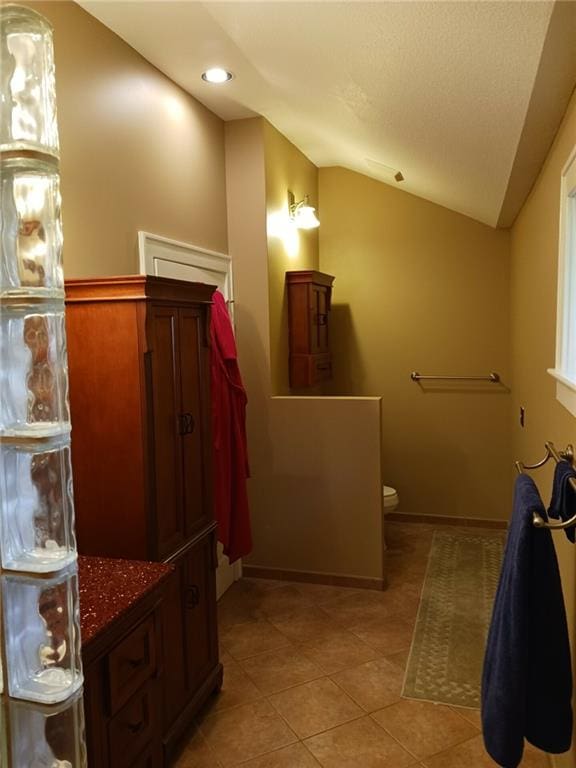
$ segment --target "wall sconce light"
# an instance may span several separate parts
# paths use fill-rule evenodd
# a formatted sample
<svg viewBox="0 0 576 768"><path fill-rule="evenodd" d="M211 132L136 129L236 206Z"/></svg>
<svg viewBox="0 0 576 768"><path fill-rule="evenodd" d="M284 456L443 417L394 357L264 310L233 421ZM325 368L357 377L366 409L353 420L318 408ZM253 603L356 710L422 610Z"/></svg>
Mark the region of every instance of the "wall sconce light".
<svg viewBox="0 0 576 768"><path fill-rule="evenodd" d="M289 211L290 219L297 229L312 229L320 226L320 222L315 213L315 208L309 205L308 195L304 196L303 200L296 202L293 193L289 191L288 195Z"/></svg>

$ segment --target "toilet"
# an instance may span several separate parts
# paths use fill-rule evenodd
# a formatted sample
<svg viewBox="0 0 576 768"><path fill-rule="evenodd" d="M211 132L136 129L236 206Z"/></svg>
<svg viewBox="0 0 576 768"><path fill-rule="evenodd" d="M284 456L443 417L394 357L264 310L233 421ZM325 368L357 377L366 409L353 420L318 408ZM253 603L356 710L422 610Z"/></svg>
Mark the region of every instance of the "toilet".
<svg viewBox="0 0 576 768"><path fill-rule="evenodd" d="M384 485L383 488L383 511L385 515L392 511L397 509L399 505L399 497L397 492L394 488Z"/></svg>

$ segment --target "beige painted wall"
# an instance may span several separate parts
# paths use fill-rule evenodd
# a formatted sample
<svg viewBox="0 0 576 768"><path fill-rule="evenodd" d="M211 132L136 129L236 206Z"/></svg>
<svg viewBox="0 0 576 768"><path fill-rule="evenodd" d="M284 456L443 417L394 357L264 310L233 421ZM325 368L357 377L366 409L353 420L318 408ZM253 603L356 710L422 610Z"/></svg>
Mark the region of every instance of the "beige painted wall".
<svg viewBox="0 0 576 768"><path fill-rule="evenodd" d="M256 538L260 527L259 510L265 506L265 499L259 497L260 468L266 466L270 449L270 440L267 416L268 400L270 396L270 348L268 294L268 255L266 233L266 211L265 162L263 140L263 121L259 118L226 122L226 163L229 251L233 262L235 293L235 314L237 345L241 371L249 400L247 412L247 428L252 479L249 485L251 495L253 520Z"/></svg>
<svg viewBox="0 0 576 768"><path fill-rule="evenodd" d="M382 580L384 573L384 540L382 511L380 452L380 398L290 397L274 397L270 402L270 424L274 439L271 446L270 464L273 480L268 503L274 510L273 527L270 545L259 557L259 565L279 568Z"/></svg>
<svg viewBox="0 0 576 768"><path fill-rule="evenodd" d="M224 142L224 123L152 66L111 31L72 2L41 2L28 4L46 16L54 27L65 246L64 255L66 277L138 273L137 231L141 229L219 251L227 251Z"/></svg>
<svg viewBox="0 0 576 768"><path fill-rule="evenodd" d="M248 395L248 430L251 476L249 487L255 549L247 562L254 566L349 576L383 578L381 503L380 420L378 399L353 399L273 397L272 371L273 341L270 329L279 327L284 278L284 254L267 238L266 221L268 211L275 211L274 201L285 206L283 184L293 184L295 193L307 191L309 167L302 159L302 178L283 164L292 147L260 118L226 123L226 145L229 230L229 249L234 266L237 334L240 364ZM265 148L265 132L281 145L273 153ZM269 178L278 179L277 198L271 196ZM267 166L280 156L278 172ZM273 271L278 281L269 288L269 273Z"/></svg>
<svg viewBox="0 0 576 768"><path fill-rule="evenodd" d="M545 441L552 440L560 448L571 442L576 444L576 419L555 399L556 383L545 371L555 363L556 301L561 171L576 143L576 95L574 95L560 130L537 182L512 229L512 285L511 298L512 320L512 375L513 389L512 404L513 456L529 463L541 460ZM562 533L554 533L554 537L561 566L565 599L572 636L573 651L576 625L576 551ZM553 467L549 464L533 475L546 503L549 498ZM556 764L565 768L575 768L576 752L574 748L567 756L556 758ZM519 427L518 412L521 404L526 408L526 425L524 429Z"/></svg>
<svg viewBox="0 0 576 768"><path fill-rule="evenodd" d="M510 504L509 355L509 236L449 210L343 168L321 168L319 186L322 215L320 234L321 270L335 275L332 318L332 345L335 375L333 392L357 395L382 395L383 470L385 482L399 489L402 512L486 518L507 518ZM497 370L504 384L419 386L409 379L413 369L425 374L482 374Z"/></svg>
<svg viewBox="0 0 576 768"><path fill-rule="evenodd" d="M265 120L262 120L266 169L266 210L269 224L268 235L268 259L271 355L271 368L272 390L275 394L289 394L288 351L288 312L285 287L285 271L290 270L319 269L318 230L299 230L297 253L291 254L287 251L284 241L275 233L274 217L286 217L288 212L287 191L291 191L298 202L308 193L311 206L318 207L318 170L301 151Z"/></svg>

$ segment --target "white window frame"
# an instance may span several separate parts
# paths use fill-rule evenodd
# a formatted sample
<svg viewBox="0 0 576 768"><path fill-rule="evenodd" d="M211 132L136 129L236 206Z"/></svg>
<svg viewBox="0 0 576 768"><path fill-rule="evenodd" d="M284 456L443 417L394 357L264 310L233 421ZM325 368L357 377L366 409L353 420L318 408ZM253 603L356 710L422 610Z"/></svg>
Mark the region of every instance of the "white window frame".
<svg viewBox="0 0 576 768"><path fill-rule="evenodd" d="M556 379L556 395L559 402L576 417L576 145L572 151L563 169L561 179L558 273L556 353L555 368L548 369L548 373Z"/></svg>

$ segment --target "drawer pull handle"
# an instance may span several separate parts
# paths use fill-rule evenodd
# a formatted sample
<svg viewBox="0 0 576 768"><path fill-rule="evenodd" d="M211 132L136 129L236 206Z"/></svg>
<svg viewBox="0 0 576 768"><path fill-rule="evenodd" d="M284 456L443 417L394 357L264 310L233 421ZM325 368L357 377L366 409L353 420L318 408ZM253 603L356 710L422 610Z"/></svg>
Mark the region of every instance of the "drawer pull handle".
<svg viewBox="0 0 576 768"><path fill-rule="evenodd" d="M330 370L330 364L324 364L322 365L318 365L317 368L318 371L326 371Z"/></svg>
<svg viewBox="0 0 576 768"><path fill-rule="evenodd" d="M144 720L142 720L137 723L128 723L127 726L128 730L133 734L137 734L141 732L145 728L145 724Z"/></svg>
<svg viewBox="0 0 576 768"><path fill-rule="evenodd" d="M138 659L124 659L124 664L128 666L132 669L137 669L143 665L146 661L146 659L142 657Z"/></svg>
<svg viewBox="0 0 576 768"><path fill-rule="evenodd" d="M189 609L193 609L199 604L200 600L200 591L198 585L191 585L186 588L186 607Z"/></svg>

